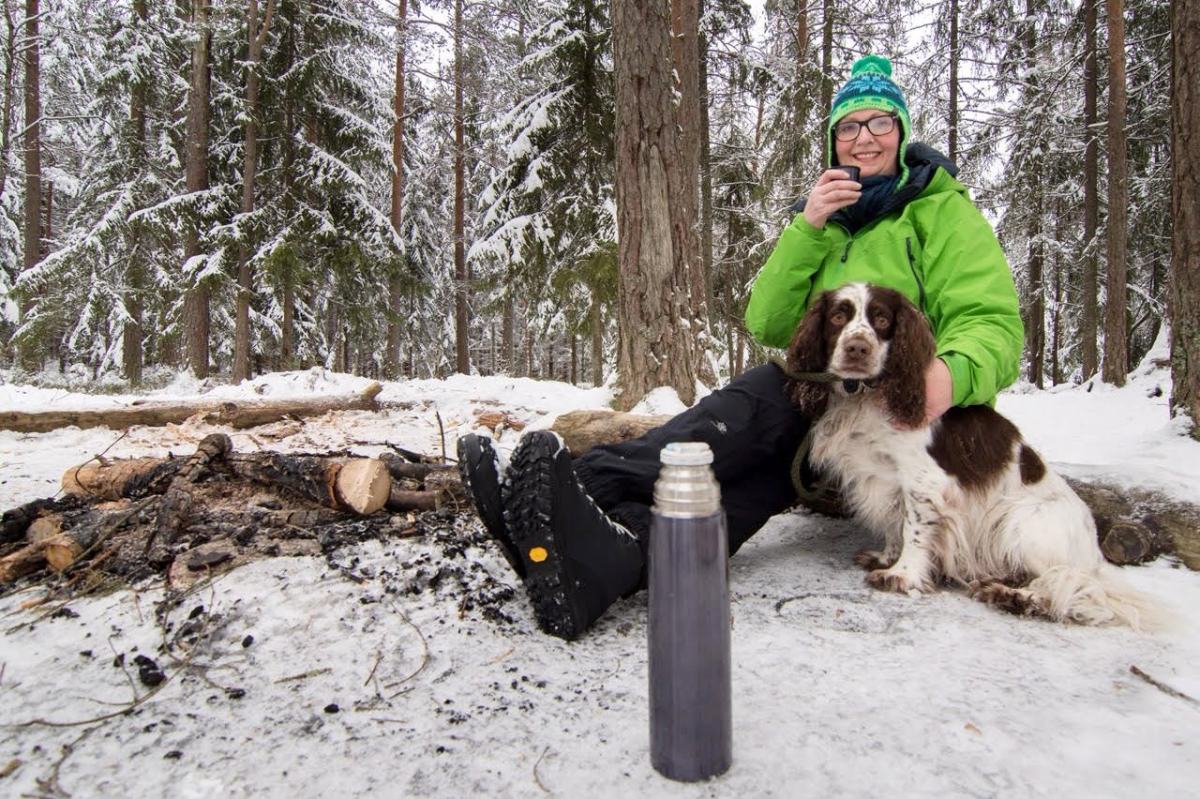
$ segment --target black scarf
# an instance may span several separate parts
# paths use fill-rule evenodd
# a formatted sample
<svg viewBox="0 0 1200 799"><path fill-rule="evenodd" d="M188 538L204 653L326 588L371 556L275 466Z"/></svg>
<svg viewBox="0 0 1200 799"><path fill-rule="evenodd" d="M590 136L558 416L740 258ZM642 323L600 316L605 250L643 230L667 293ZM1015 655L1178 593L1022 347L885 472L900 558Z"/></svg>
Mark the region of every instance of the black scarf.
<svg viewBox="0 0 1200 799"><path fill-rule="evenodd" d="M854 204L838 210L833 216L834 220L846 227L852 235L872 221L881 216L892 206L899 175L875 175L861 179L862 191L859 200Z"/></svg>

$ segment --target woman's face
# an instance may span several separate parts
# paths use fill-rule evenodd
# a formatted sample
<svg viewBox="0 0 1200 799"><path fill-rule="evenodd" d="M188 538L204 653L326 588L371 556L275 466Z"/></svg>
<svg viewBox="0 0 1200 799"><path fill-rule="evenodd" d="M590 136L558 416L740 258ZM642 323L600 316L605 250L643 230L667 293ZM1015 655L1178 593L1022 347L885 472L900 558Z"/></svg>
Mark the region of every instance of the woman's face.
<svg viewBox="0 0 1200 799"><path fill-rule="evenodd" d="M856 138L849 141L843 141L833 137L838 164L856 166L860 167L860 177L864 178L875 175L898 175L898 150L900 138L900 123L897 121L889 133L881 135L872 134L863 123ZM852 122L865 123L874 117L888 116L889 112L879 109L863 109L851 113L839 119L837 123Z"/></svg>

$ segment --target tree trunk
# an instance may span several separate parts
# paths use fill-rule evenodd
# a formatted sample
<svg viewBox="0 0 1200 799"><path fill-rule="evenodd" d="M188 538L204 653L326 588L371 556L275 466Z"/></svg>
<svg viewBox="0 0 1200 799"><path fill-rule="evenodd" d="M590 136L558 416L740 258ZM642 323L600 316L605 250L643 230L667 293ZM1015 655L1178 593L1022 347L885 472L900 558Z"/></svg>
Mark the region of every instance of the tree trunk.
<svg viewBox="0 0 1200 799"><path fill-rule="evenodd" d="M710 279L701 250L699 205L700 171L704 118L701 109L701 73L699 33L700 0L671 0L672 18L672 61L675 67L676 86L679 94L676 110L679 132L681 181L685 189L680 193L678 213L692 228L680 245L688 249L681 252L688 271L688 286L691 315L690 326L697 343L694 348L696 377L707 385L715 385L716 377L712 372L707 352L709 339L709 289Z"/></svg>
<svg viewBox="0 0 1200 799"><path fill-rule="evenodd" d="M1043 388L1044 370L1044 339L1045 321L1043 215L1044 190L1042 184L1035 179L1029 190L1030 195L1028 227L1028 290L1026 324L1026 341L1030 362L1029 380ZM1041 102L1043 95L1040 76L1037 29L1037 10L1034 0L1026 0L1023 30L1027 79L1027 96L1036 104ZM1029 168L1033 175L1040 176L1044 171L1044 160L1042 155L1046 150L1044 141L1029 142L1032 151Z"/></svg>
<svg viewBox="0 0 1200 799"><path fill-rule="evenodd" d="M208 186L209 62L211 35L209 27L209 0L193 0L193 23L196 29L196 41L192 50L191 73L191 87L189 93L186 148L186 190L190 194L206 190ZM210 305L210 291L208 285L196 277L199 270L192 261L200 255L200 221L198 213L187 226L185 238L185 262L192 273L186 277L189 287L186 292L185 309L187 348L189 365L194 375L199 378L207 377L209 370Z"/></svg>
<svg viewBox="0 0 1200 799"><path fill-rule="evenodd" d="M570 335L570 348L571 354L569 380L570 385L576 385L578 382L578 367L579 363L578 344L578 336L573 329Z"/></svg>
<svg viewBox="0 0 1200 799"><path fill-rule="evenodd" d="M1200 440L1200 0L1177 0L1171 4L1172 48L1171 109L1172 153L1172 235L1170 297L1171 325L1171 359L1173 382L1171 405L1173 414L1187 413L1192 421L1191 435Z"/></svg>
<svg viewBox="0 0 1200 799"><path fill-rule="evenodd" d="M716 326L713 320L715 299L713 292L714 271L713 258L713 221L712 172L707 57L707 41L701 36L699 58L700 162L699 166L700 180L700 243L701 267L705 281L705 321L711 335L715 334ZM717 381L716 375L707 376L701 369L701 380L710 381L708 385L715 385ZM711 361L702 354L701 365L707 365Z"/></svg>
<svg viewBox="0 0 1200 799"><path fill-rule="evenodd" d="M1096 0L1084 0L1085 18L1084 106L1085 116L1083 269L1080 328L1081 360L1082 379L1086 380L1096 374L1099 361L1097 348L1098 328L1097 286L1098 282L1098 246L1097 237L1099 213L1098 191L1099 187L1099 159L1097 130L1098 64L1096 33L1097 23Z"/></svg>
<svg viewBox="0 0 1200 799"><path fill-rule="evenodd" d="M591 339L591 368L592 384L597 387L603 385L603 363L604 359L603 344L603 324L601 304L598 298L593 295L591 303L590 313Z"/></svg>
<svg viewBox="0 0 1200 799"><path fill-rule="evenodd" d="M1050 369L1052 386L1060 384L1063 380L1061 369L1062 357L1061 358L1062 312L1065 299L1063 285L1064 260L1061 246L1056 248L1052 263L1053 297L1054 301L1051 319L1051 338L1049 350L1051 361ZM1060 200L1056 205L1055 220L1055 241L1061 244L1064 240L1068 216L1064 207L1065 203Z"/></svg>
<svg viewBox="0 0 1200 799"><path fill-rule="evenodd" d="M950 7L949 56L948 136L948 157L951 162L957 163L958 143L958 100L959 88L958 84L959 48L958 26L959 18L959 0L951 0Z"/></svg>
<svg viewBox="0 0 1200 799"><path fill-rule="evenodd" d="M13 99L18 65L18 27L13 17L13 10L9 1L5 0L3 10L5 27L4 44L4 81L3 106L0 110L0 161L0 195L3 195L9 174L9 156L12 145L12 116L14 103Z"/></svg>
<svg viewBox="0 0 1200 799"><path fill-rule="evenodd" d="M24 116L25 128L23 137L25 180L24 213L24 270L30 271L42 258L42 223L41 152L40 61L39 0L25 0L24 81ZM39 343L32 336L26 336L20 348L22 365L29 370L37 369ZM22 302L23 316L31 310L31 303L27 299Z"/></svg>
<svg viewBox="0 0 1200 799"><path fill-rule="evenodd" d="M392 136L392 174L390 220L397 237L402 237L403 211L403 197L406 184L404 135L405 129L406 97L405 93L407 33L407 0L399 0L396 28L397 39L395 64L393 109L394 117ZM391 378L398 377L400 370L400 342L402 326L404 291L401 269L407 265L401 265L392 276L389 285L389 307L394 317L388 320L386 352L384 364L385 375Z"/></svg>
<svg viewBox="0 0 1200 799"><path fill-rule="evenodd" d="M1029 289L1030 293L1026 336L1030 363L1029 378L1039 389L1044 388L1045 324L1044 249L1041 239L1041 216L1035 213L1031 217L1029 253Z"/></svg>
<svg viewBox="0 0 1200 799"><path fill-rule="evenodd" d="M246 113L243 170L242 214L247 215L253 212L255 203L255 189L258 155L257 137L258 131L257 123L260 80L258 70L274 10L275 0L267 0L261 27L258 21L258 0L248 0L247 18L248 40L248 55L246 69ZM249 312L253 289L252 271L249 262L249 247L244 243L239 249L233 373L233 382L238 383L250 377L250 335Z"/></svg>
<svg viewBox="0 0 1200 799"><path fill-rule="evenodd" d="M620 341L618 361L619 381L616 403L623 410L632 407L652 388L664 385L673 387L684 403L691 405L695 394L694 340L684 327L692 312L688 300L691 271L687 255L694 253L695 187L685 175L671 71L671 27L666 8L648 0L615 0L612 6L617 109L616 182L619 259L618 300Z"/></svg>
<svg viewBox="0 0 1200 799"><path fill-rule="evenodd" d="M463 79L463 0L454 0L454 133L455 139L454 162L454 231L455 309L456 371L463 374L470 374L469 343L468 278L465 254L464 210L465 204L465 157Z"/></svg>
<svg viewBox="0 0 1200 799"><path fill-rule="evenodd" d="M515 329L515 307L512 284L514 279L511 267L504 291L504 299L501 338L501 348L502 370L504 374L515 375L517 371L516 364Z"/></svg>
<svg viewBox="0 0 1200 799"><path fill-rule="evenodd" d="M821 66L822 70L821 99L823 114L827 117L831 111L834 86L832 71L832 63L835 5L835 0L823 0L822 55Z"/></svg>
<svg viewBox="0 0 1200 799"><path fill-rule="evenodd" d="M283 288L282 307L281 339L280 344L281 356L280 361L283 369L290 369L296 366L295 321L295 304L294 289L289 278L285 277L285 284Z"/></svg>
<svg viewBox="0 0 1200 799"><path fill-rule="evenodd" d="M1126 115L1124 0L1107 0L1109 71L1108 149L1109 153L1107 247L1105 338L1103 366L1103 380L1117 386L1124 385L1129 366L1126 317L1127 239L1127 224L1128 208L1126 138L1124 130Z"/></svg>
<svg viewBox="0 0 1200 799"><path fill-rule="evenodd" d="M144 359L143 325L144 295L147 281L141 246L141 234L138 225L131 225L129 246L130 256L126 274L126 289L123 302L127 319L122 328L122 366L125 377L134 388L141 382ZM146 153L146 119L149 88L143 76L134 82L131 92L129 138L133 170L139 170ZM133 0L134 25L143 29L148 25L148 13L146 0Z"/></svg>
<svg viewBox="0 0 1200 799"><path fill-rule="evenodd" d="M793 123L797 136L803 131L807 120L811 95L805 90L805 72L810 66L808 59L808 45L809 33L807 0L796 0L795 9L795 43L794 84L796 88L793 100Z"/></svg>

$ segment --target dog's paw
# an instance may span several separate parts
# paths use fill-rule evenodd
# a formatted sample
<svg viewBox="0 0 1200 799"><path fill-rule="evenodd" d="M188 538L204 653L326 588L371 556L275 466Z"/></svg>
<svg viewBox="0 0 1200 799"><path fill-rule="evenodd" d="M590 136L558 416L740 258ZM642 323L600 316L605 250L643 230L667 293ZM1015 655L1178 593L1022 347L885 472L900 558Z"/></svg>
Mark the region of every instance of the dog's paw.
<svg viewBox="0 0 1200 799"><path fill-rule="evenodd" d="M1050 612L1044 599L1025 589L1012 587L999 582L984 583L975 581L968 585L968 595L972 598L1012 614L1022 616L1046 616Z"/></svg>
<svg viewBox="0 0 1200 799"><path fill-rule="evenodd" d="M867 574L866 581L873 587L880 590L906 594L912 592L926 593L933 590L932 581L917 579L906 573L892 569L877 569Z"/></svg>
<svg viewBox="0 0 1200 799"><path fill-rule="evenodd" d="M884 570L893 565L893 562L886 559L884 554L875 550L869 550L863 549L854 556L854 562L862 568L868 571Z"/></svg>

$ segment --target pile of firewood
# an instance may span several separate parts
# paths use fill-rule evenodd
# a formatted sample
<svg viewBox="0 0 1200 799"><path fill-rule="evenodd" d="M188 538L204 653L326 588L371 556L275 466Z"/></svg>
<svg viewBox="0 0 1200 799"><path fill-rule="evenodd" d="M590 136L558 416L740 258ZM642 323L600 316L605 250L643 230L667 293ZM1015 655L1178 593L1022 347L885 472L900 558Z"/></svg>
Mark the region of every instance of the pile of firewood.
<svg viewBox="0 0 1200 799"><path fill-rule="evenodd" d="M64 473L61 498L36 500L0 516L0 585L43 570L60 574L85 565L133 579L164 571L176 582L186 582L217 567L236 565L257 556L319 554L323 537L350 524L374 534L413 534L413 511L466 508L456 468L410 452L389 453L380 458L355 457L345 454L286 454L270 451L236 453L227 434L212 434L203 439L193 454L185 458L93 459Z"/></svg>

